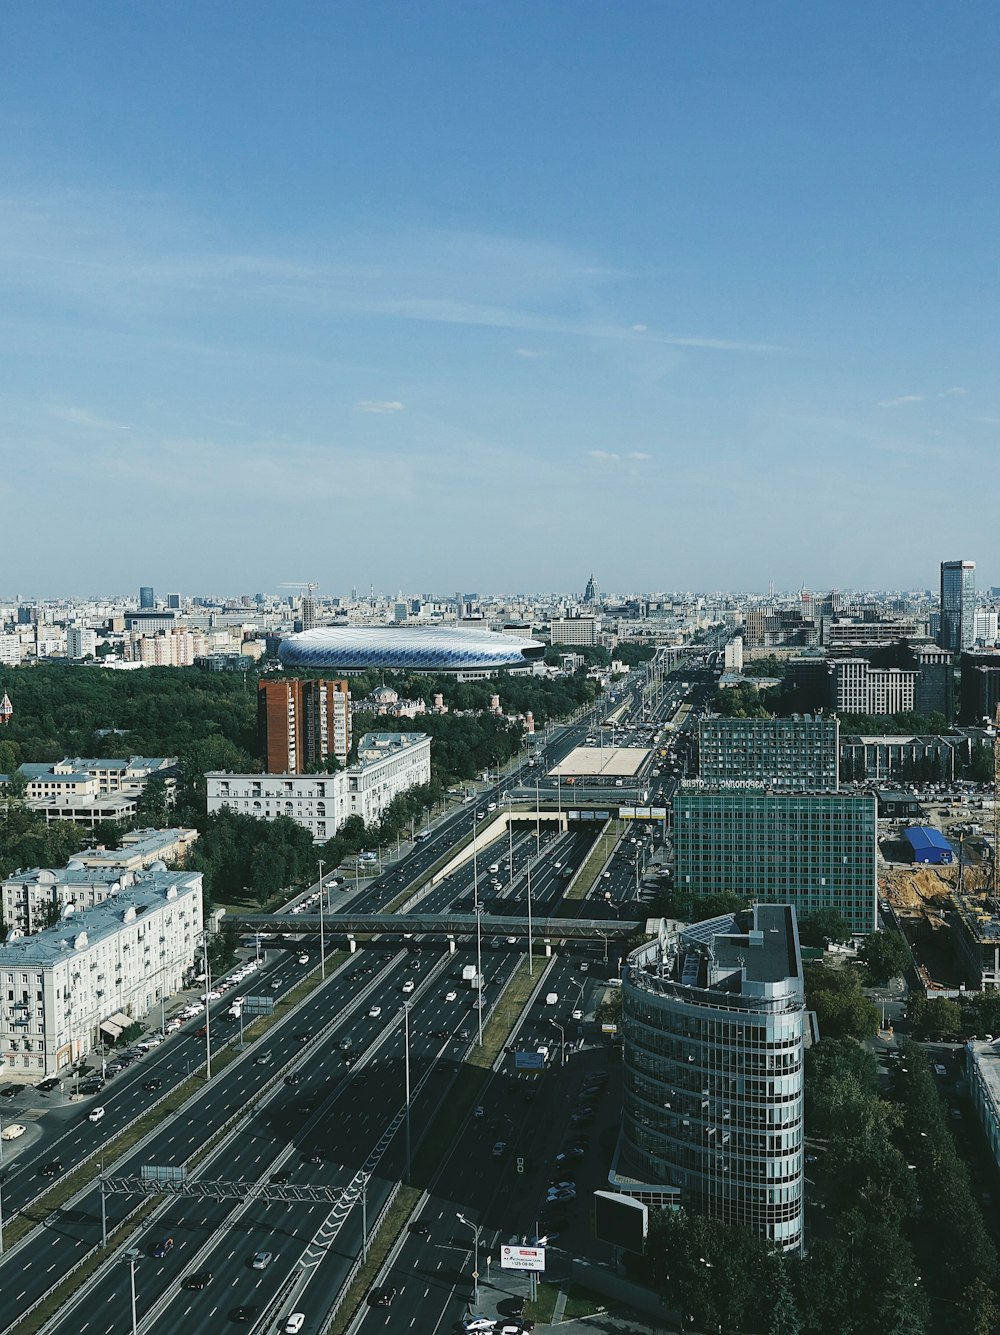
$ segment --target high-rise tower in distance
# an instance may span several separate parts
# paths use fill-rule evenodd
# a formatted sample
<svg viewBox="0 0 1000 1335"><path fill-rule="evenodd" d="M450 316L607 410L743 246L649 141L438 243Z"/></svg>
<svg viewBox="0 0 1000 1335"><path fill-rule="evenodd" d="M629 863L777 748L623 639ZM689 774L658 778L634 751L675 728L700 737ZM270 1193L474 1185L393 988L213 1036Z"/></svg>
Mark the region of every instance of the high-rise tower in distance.
<svg viewBox="0 0 1000 1335"><path fill-rule="evenodd" d="M140 586L139 593L139 610L150 610L155 608L154 588L151 586Z"/></svg>
<svg viewBox="0 0 1000 1335"><path fill-rule="evenodd" d="M975 608L975 562L967 560L942 561L940 568L940 647L955 653L971 648L975 640L974 628Z"/></svg>

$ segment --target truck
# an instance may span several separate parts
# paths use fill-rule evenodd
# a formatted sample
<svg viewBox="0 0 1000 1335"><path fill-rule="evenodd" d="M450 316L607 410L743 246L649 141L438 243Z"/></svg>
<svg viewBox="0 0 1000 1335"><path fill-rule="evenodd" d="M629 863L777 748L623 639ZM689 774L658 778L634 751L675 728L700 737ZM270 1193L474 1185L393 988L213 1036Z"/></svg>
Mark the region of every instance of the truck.
<svg viewBox="0 0 1000 1335"><path fill-rule="evenodd" d="M462 981L469 983L472 989L478 989L482 987L482 977L478 973L475 965L469 964L462 967Z"/></svg>
<svg viewBox="0 0 1000 1335"><path fill-rule="evenodd" d="M226 1013L227 1018L234 1020L238 1019L242 1016L243 1002L243 997L237 997L232 1002Z"/></svg>

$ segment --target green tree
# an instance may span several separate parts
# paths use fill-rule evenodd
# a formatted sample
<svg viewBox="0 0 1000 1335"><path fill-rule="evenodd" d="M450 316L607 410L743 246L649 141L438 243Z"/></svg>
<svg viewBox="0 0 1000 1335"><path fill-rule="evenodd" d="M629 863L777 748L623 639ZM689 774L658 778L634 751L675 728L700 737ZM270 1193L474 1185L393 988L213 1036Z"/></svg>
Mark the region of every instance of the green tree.
<svg viewBox="0 0 1000 1335"><path fill-rule="evenodd" d="M817 963L804 966L807 1002L816 1013L821 1035L833 1038L841 1037L864 1038L876 1032L881 1018L878 1008L863 994L856 972L849 968L834 969Z"/></svg>
<svg viewBox="0 0 1000 1335"><path fill-rule="evenodd" d="M864 967L869 980L874 985L882 985L893 977L904 974L910 963L909 952L901 937L893 932L877 931L866 936L862 942L858 957L859 961Z"/></svg>
<svg viewBox="0 0 1000 1335"><path fill-rule="evenodd" d="M846 943L851 940L852 933L850 924L840 912L833 908L820 910L799 917L798 924L800 942L805 946L823 948L829 942Z"/></svg>

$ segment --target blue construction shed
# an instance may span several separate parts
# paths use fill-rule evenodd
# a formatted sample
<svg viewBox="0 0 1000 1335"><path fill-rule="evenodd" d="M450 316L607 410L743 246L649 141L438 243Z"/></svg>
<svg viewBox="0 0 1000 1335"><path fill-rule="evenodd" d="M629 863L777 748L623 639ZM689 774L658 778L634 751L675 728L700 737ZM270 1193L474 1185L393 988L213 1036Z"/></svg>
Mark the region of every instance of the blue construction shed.
<svg viewBox="0 0 1000 1335"><path fill-rule="evenodd" d="M951 845L939 830L933 827L910 827L904 832L911 847L914 862L938 865L952 864L954 858L954 853Z"/></svg>

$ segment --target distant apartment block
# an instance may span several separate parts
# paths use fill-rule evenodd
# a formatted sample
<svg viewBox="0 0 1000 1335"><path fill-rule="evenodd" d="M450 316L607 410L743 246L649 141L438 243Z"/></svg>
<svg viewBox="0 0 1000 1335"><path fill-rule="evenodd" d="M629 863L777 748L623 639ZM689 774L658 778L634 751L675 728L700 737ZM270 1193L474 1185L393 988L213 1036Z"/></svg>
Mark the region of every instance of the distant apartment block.
<svg viewBox="0 0 1000 1335"><path fill-rule="evenodd" d="M992 724L997 706L1000 702L1000 652L985 651L978 653L963 653L961 658L960 708L959 713L962 721L969 724L976 724L987 718Z"/></svg>
<svg viewBox="0 0 1000 1335"><path fill-rule="evenodd" d="M623 1120L618 1152L609 1180L612 1188L655 1205L681 1206L725 1223L747 1228L779 1250L795 1255L802 1249L804 1216L804 1052L806 1029L804 985L794 909L786 905L758 906L742 914L723 916L672 931L662 926L658 939L630 953L622 976Z"/></svg>
<svg viewBox="0 0 1000 1335"><path fill-rule="evenodd" d="M77 660L96 656L97 640L96 632L92 629L84 627L68 626L66 630L66 658Z"/></svg>
<svg viewBox="0 0 1000 1335"><path fill-rule="evenodd" d="M876 927L876 797L870 793L777 794L747 789L712 790L684 785L674 796L672 804L676 887L701 895L731 892L755 901L792 904L800 916L826 909L839 910L855 933L868 933Z"/></svg>
<svg viewBox="0 0 1000 1335"><path fill-rule="evenodd" d="M267 820L286 815L310 831L317 842L331 838L350 815L359 815L367 825L377 821L397 794L430 781L431 737L420 733L367 733L358 744L358 763L330 775L243 775L221 772L206 774L208 813L227 807L239 813Z"/></svg>
<svg viewBox="0 0 1000 1335"><path fill-rule="evenodd" d="M258 722L266 772L270 774L296 774L320 771L331 754L345 763L351 748L351 720L349 683L345 680L282 679L261 681L258 686Z"/></svg>
<svg viewBox="0 0 1000 1335"><path fill-rule="evenodd" d="M165 998L181 988L192 967L203 930L202 883L201 873L150 871L137 875L131 885L106 901L80 912L68 911L59 923L29 936L12 932L0 949L0 1056L6 1077L25 1082L63 1073L94 1049L104 1035L113 1040L131 1021L145 1017Z"/></svg>
<svg viewBox="0 0 1000 1335"><path fill-rule="evenodd" d="M806 715L769 719L712 718L701 720L699 727L700 778L708 787L750 786L789 791L830 791L839 788L839 722L835 719L819 719Z"/></svg>
<svg viewBox="0 0 1000 1335"><path fill-rule="evenodd" d="M969 728L945 735L882 735L872 736L846 735L841 738L840 749L841 771L845 778L881 782L897 779L904 780L921 777L944 783L951 783L971 761L978 749L991 744L992 738L981 729Z"/></svg>

